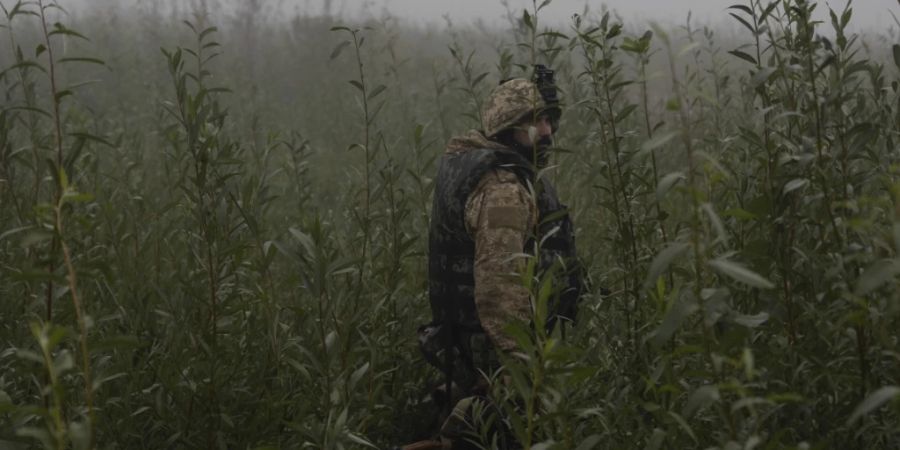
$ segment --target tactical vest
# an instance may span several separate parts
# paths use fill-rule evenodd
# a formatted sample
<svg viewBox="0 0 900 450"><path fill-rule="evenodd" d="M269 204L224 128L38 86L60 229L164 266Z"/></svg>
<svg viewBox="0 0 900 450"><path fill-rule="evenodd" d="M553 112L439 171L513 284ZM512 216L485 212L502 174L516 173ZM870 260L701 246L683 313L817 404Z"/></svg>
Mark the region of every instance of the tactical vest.
<svg viewBox="0 0 900 450"><path fill-rule="evenodd" d="M431 325L448 325L468 333L479 333L481 329L474 300L474 265L475 243L465 227L465 208L467 200L480 181L490 170L501 169L512 171L524 185L533 184L537 193L538 221L537 236L529 239L523 251L532 254L536 237L541 242L538 269L544 271L559 263L563 269L557 277L560 296L551 307L551 324L558 316L574 320L582 279L581 268L577 262L573 226L565 206L559 200L555 189L548 179L533 183L534 174L531 162L512 150L473 149L464 152L444 154L440 162L435 187L429 237L429 297L433 320Z"/></svg>

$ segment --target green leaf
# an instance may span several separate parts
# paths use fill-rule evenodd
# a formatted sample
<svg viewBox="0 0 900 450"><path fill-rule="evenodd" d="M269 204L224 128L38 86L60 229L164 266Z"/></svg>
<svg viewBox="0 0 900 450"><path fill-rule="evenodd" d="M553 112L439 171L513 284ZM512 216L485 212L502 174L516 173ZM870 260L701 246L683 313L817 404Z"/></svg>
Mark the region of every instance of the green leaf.
<svg viewBox="0 0 900 450"><path fill-rule="evenodd" d="M550 30L541 33L536 36L539 37L546 37L557 38L567 40L570 38L565 34L558 31Z"/></svg>
<svg viewBox="0 0 900 450"><path fill-rule="evenodd" d="M809 184L809 180L805 178L798 178L792 180L785 184L783 189L783 193L785 194L789 193L806 186Z"/></svg>
<svg viewBox="0 0 900 450"><path fill-rule="evenodd" d="M0 241L1 241L8 237L18 233L32 229L35 227L30 225L28 226L19 227L4 231L3 233L0 233Z"/></svg>
<svg viewBox="0 0 900 450"><path fill-rule="evenodd" d="M636 109L637 105L631 104L624 107L615 118L615 122L618 123L626 118Z"/></svg>
<svg viewBox="0 0 900 450"><path fill-rule="evenodd" d="M40 114L52 119L52 115L48 113L48 112L38 108L23 106L17 106L15 107L10 107L3 110L4 112L9 111L14 111L18 110L31 112Z"/></svg>
<svg viewBox="0 0 900 450"><path fill-rule="evenodd" d="M895 259L882 259L867 267L857 281L856 286L854 291L856 295L863 296L868 294L879 288L886 283L890 281L894 281L897 275L900 274L900 263Z"/></svg>
<svg viewBox="0 0 900 450"><path fill-rule="evenodd" d="M722 212L722 216L731 217L744 221L752 220L758 218L755 214L740 208L732 208Z"/></svg>
<svg viewBox="0 0 900 450"><path fill-rule="evenodd" d="M660 347L668 341L672 336L682 325L687 318L699 309L694 299L689 294L685 294L681 297L679 297L667 312L660 325L648 338L655 347Z"/></svg>
<svg viewBox="0 0 900 450"><path fill-rule="evenodd" d="M55 99L57 102L61 101L64 97L69 96L74 94L72 90L66 89L65 89L60 91L55 94Z"/></svg>
<svg viewBox="0 0 900 450"><path fill-rule="evenodd" d="M69 182L67 174L64 168L59 168L58 173L59 179L59 183L62 190L66 190L69 186Z"/></svg>
<svg viewBox="0 0 900 450"><path fill-rule="evenodd" d="M662 134L658 134L649 140L644 143L641 147L641 153L648 152L652 151L666 144L672 139L680 134L680 131L672 131Z"/></svg>
<svg viewBox="0 0 900 450"><path fill-rule="evenodd" d="M199 41L203 41L206 36L212 33L218 32L218 28L214 26L207 28L200 33L198 37Z"/></svg>
<svg viewBox="0 0 900 450"><path fill-rule="evenodd" d="M661 448L666 436L666 432L659 428L654 428L653 433L650 438L644 450L657 450Z"/></svg>
<svg viewBox="0 0 900 450"><path fill-rule="evenodd" d="M757 62L753 57L746 53L742 51L738 50L733 50L728 52L728 53L751 63L752 64L757 65Z"/></svg>
<svg viewBox="0 0 900 450"><path fill-rule="evenodd" d="M63 195L61 200L64 202L83 203L90 202L94 200L94 195L87 193L81 193L70 190L67 190Z"/></svg>
<svg viewBox="0 0 900 450"><path fill-rule="evenodd" d="M665 106L668 111L676 111L680 110L681 107L679 99L677 97L673 96L667 101Z"/></svg>
<svg viewBox="0 0 900 450"><path fill-rule="evenodd" d="M351 441L357 444L376 449L379 447L362 437L352 433L347 432L347 438Z"/></svg>
<svg viewBox="0 0 900 450"><path fill-rule="evenodd" d="M16 435L17 436L36 439L41 442L43 448L57 448L49 432L45 429L37 427L30 427L20 426L14 430Z"/></svg>
<svg viewBox="0 0 900 450"><path fill-rule="evenodd" d="M707 214L709 220L716 232L717 236L715 242L728 242L728 234L721 220L710 203L705 203L701 205L701 209Z"/></svg>
<svg viewBox="0 0 900 450"><path fill-rule="evenodd" d="M900 69L900 44L894 44L892 47L894 61L896 66Z"/></svg>
<svg viewBox="0 0 900 450"><path fill-rule="evenodd" d="M760 16L757 22L759 24L763 24L768 17L775 9L780 2L776 0L772 0L768 5Z"/></svg>
<svg viewBox="0 0 900 450"><path fill-rule="evenodd" d="M82 39L86 41L90 41L87 37L73 30L67 28L62 24L58 22L54 24L54 30L48 33L49 36L59 35L70 36Z"/></svg>
<svg viewBox="0 0 900 450"><path fill-rule="evenodd" d="M47 73L46 69L35 61L27 60L26 61L22 61L8 67L2 71L0 71L0 77L1 77L8 72L16 69L35 68L39 70L44 73Z"/></svg>
<svg viewBox="0 0 900 450"><path fill-rule="evenodd" d="M737 263L723 258L719 258L708 261L708 263L714 270L735 280L751 287L763 289L773 289L775 285L760 275Z"/></svg>
<svg viewBox="0 0 900 450"><path fill-rule="evenodd" d="M761 325L766 322L769 318L769 314L765 312L763 312L753 315L745 315L741 314L733 317L733 322L744 326L748 328L755 328Z"/></svg>
<svg viewBox="0 0 900 450"><path fill-rule="evenodd" d="M777 70L775 67L762 67L755 73L754 73L749 82L749 86L754 89L758 88L760 86L765 84Z"/></svg>
<svg viewBox="0 0 900 450"><path fill-rule="evenodd" d="M682 411L682 416L689 418L693 416L696 413L706 408L721 398L718 388L712 385L698 387L691 395Z"/></svg>
<svg viewBox="0 0 900 450"><path fill-rule="evenodd" d="M373 99L380 94L386 89L386 85L379 85L373 89L369 94L368 96L368 100L372 100Z"/></svg>
<svg viewBox="0 0 900 450"><path fill-rule="evenodd" d="M880 407L885 403L900 398L900 387L896 386L884 386L868 396L863 402L858 405L846 423L848 426L864 415L869 413Z"/></svg>
<svg viewBox="0 0 900 450"><path fill-rule="evenodd" d="M13 17L21 14L24 15L31 15L36 17L40 17L40 15L34 11L23 9L29 3L18 1L10 11L7 15L7 18L10 22Z"/></svg>
<svg viewBox="0 0 900 450"><path fill-rule="evenodd" d="M575 450L589 450L594 448L600 441L602 437L597 434L595 434L588 437L581 441L581 442Z"/></svg>
<svg viewBox="0 0 900 450"><path fill-rule="evenodd" d="M747 21L743 18L733 13L729 13L729 15L730 15L741 23L746 28L752 33L756 34L756 31L752 25Z"/></svg>
<svg viewBox="0 0 900 450"><path fill-rule="evenodd" d="M98 390L104 384L119 378L127 377L129 374L125 372L121 372L116 374L93 380L93 390Z"/></svg>
<svg viewBox="0 0 900 450"><path fill-rule="evenodd" d="M730 6L726 9L736 9L745 12L748 16L753 16L753 12L749 7L745 5L736 4L731 6Z"/></svg>
<svg viewBox="0 0 900 450"><path fill-rule="evenodd" d="M339 56L343 51L343 50L349 46L350 42L349 40L345 40L335 46L330 55L329 60L333 60Z"/></svg>
<svg viewBox="0 0 900 450"><path fill-rule="evenodd" d="M686 176L681 172L673 172L662 177L658 183L656 193L657 201L661 201L665 195L678 181L686 179Z"/></svg>
<svg viewBox="0 0 900 450"><path fill-rule="evenodd" d="M83 63L96 64L105 66L105 62L101 59L89 57L65 57L58 60L59 63L78 62Z"/></svg>
<svg viewBox="0 0 900 450"><path fill-rule="evenodd" d="M358 382L365 374L368 370L371 363L367 362L360 367L354 371L351 375L350 382L350 386L355 386Z"/></svg>
<svg viewBox="0 0 900 450"><path fill-rule="evenodd" d="M652 262L648 270L647 277L644 283L644 289L647 289L655 285L657 280L668 268L675 259L679 257L689 249L689 244L677 242L670 245L658 253Z"/></svg>
<svg viewBox="0 0 900 450"><path fill-rule="evenodd" d="M3 408L5 406L13 406L13 402L11 398L5 391L1 390L0 391L0 408ZM0 409L1 412L3 410L1 409Z"/></svg>
<svg viewBox="0 0 900 450"><path fill-rule="evenodd" d="M670 411L669 416L673 418L680 427L691 437L695 444L699 443L695 434L691 428L685 420L681 416L674 412Z"/></svg>
<svg viewBox="0 0 900 450"><path fill-rule="evenodd" d="M116 146L108 141L100 137L84 132L73 132L68 135L78 138L96 142L107 146L111 148L115 148Z"/></svg>

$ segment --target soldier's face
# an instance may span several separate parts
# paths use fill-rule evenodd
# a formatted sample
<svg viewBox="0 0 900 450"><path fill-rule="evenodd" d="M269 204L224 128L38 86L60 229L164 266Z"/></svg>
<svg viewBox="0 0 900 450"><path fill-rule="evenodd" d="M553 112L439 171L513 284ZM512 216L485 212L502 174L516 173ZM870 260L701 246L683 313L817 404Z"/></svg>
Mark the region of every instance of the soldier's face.
<svg viewBox="0 0 900 450"><path fill-rule="evenodd" d="M545 114L537 116L534 120L527 120L515 129L513 136L517 143L525 147L530 148L537 149L549 147L552 142L552 134L553 130L550 117Z"/></svg>

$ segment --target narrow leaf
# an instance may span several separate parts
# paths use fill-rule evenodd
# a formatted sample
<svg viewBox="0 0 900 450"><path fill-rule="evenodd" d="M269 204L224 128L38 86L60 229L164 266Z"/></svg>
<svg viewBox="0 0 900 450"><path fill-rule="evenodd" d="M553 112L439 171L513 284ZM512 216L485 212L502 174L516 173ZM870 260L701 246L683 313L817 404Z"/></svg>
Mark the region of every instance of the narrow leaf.
<svg viewBox="0 0 900 450"><path fill-rule="evenodd" d="M863 402L858 405L847 421L847 425L850 425L862 416L867 414L878 408L888 401L895 400L900 396L900 387L896 386L884 386L868 396Z"/></svg>
<svg viewBox="0 0 900 450"><path fill-rule="evenodd" d="M691 428L685 420L681 416L674 412L670 411L669 414L679 425L693 440L695 443L699 443L695 434Z"/></svg>
<svg viewBox="0 0 900 450"><path fill-rule="evenodd" d="M647 141L643 144L641 148L641 152L648 152L660 147L664 145L679 134L681 131L671 131L666 133L654 136L653 138Z"/></svg>
<svg viewBox="0 0 900 450"><path fill-rule="evenodd" d="M684 174L680 172L674 172L664 176L659 182L657 186L656 196L658 201L662 199L665 195L677 182L686 178Z"/></svg>
<svg viewBox="0 0 900 450"><path fill-rule="evenodd" d="M682 416L689 418L693 416L696 413L706 408L721 398L717 386L707 385L698 388L693 392L689 398L687 403L682 411Z"/></svg>
<svg viewBox="0 0 900 450"><path fill-rule="evenodd" d="M730 6L726 9L735 9L740 10L744 12L748 15L753 16L753 12L749 7L745 5L736 4L731 6Z"/></svg>
<svg viewBox="0 0 900 450"><path fill-rule="evenodd" d="M757 62L753 57L746 53L742 51L738 50L734 50L727 52L735 56L751 63L752 64L756 65L758 63Z"/></svg>
<svg viewBox="0 0 900 450"><path fill-rule="evenodd" d="M349 46L350 42L349 40L345 40L335 46L333 50L330 55L329 60L333 60L339 56L347 46Z"/></svg>
<svg viewBox="0 0 900 450"><path fill-rule="evenodd" d="M689 244L676 242L659 252L650 265L647 276L644 283L644 289L654 286L657 280L662 273L666 271L673 261L678 258L689 248Z"/></svg>
<svg viewBox="0 0 900 450"><path fill-rule="evenodd" d="M682 325L689 316L698 310L698 306L695 300L688 296L681 296L669 309L666 314L660 325L648 338L656 348L665 344Z"/></svg>
<svg viewBox="0 0 900 450"><path fill-rule="evenodd" d="M76 62L103 65L105 66L105 62L101 59L89 57L65 57L58 60L61 63Z"/></svg>
<svg viewBox="0 0 900 450"><path fill-rule="evenodd" d="M753 315L737 315L732 318L733 322L744 326L750 328L755 328L761 325L766 322L769 318L769 314L765 312L763 312Z"/></svg>
<svg viewBox="0 0 900 450"><path fill-rule="evenodd" d="M744 19L736 14L732 13L728 13L737 20L749 30L750 32L755 34L756 31L752 25Z"/></svg>
<svg viewBox="0 0 900 450"><path fill-rule="evenodd" d="M893 56L895 64L899 69L900 67L900 44L894 44L892 48L893 52Z"/></svg>
<svg viewBox="0 0 900 450"><path fill-rule="evenodd" d="M601 435L595 434L584 439L578 446L575 450L590 450L597 446L601 439Z"/></svg>
<svg viewBox="0 0 900 450"><path fill-rule="evenodd" d="M750 87L754 89L766 83L776 71L776 68L772 67L763 67L758 70L751 78L749 82Z"/></svg>
<svg viewBox="0 0 900 450"><path fill-rule="evenodd" d="M368 99L371 100L373 99L380 94L386 89L386 85L379 85L373 89L368 96Z"/></svg>
<svg viewBox="0 0 900 450"><path fill-rule="evenodd" d="M748 286L763 289L773 289L775 285L760 275L737 263L723 258L709 260L708 264L716 271Z"/></svg>
<svg viewBox="0 0 900 450"><path fill-rule="evenodd" d="M875 262L866 269L859 278L855 288L855 294L862 296L870 293L890 281L894 281L895 277L900 273L900 262L894 259L884 259Z"/></svg>
<svg viewBox="0 0 900 450"><path fill-rule="evenodd" d="M809 180L805 178L797 178L786 183L783 189L783 193L786 194L792 192L796 190L804 187L809 184Z"/></svg>

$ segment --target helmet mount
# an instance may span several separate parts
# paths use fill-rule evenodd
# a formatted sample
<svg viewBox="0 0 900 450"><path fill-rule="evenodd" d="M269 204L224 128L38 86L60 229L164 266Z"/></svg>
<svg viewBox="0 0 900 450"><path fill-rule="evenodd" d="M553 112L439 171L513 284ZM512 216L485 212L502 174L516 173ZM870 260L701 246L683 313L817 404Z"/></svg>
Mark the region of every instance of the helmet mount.
<svg viewBox="0 0 900 450"><path fill-rule="evenodd" d="M501 131L519 125L522 121L531 119L536 115L545 114L549 116L555 131L561 113L559 100L553 70L543 65L535 65L531 79L519 78L505 79L492 91L482 110L482 124L485 135L490 138L494 137Z"/></svg>

